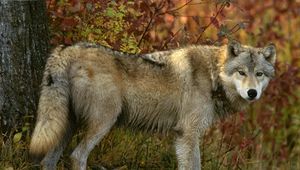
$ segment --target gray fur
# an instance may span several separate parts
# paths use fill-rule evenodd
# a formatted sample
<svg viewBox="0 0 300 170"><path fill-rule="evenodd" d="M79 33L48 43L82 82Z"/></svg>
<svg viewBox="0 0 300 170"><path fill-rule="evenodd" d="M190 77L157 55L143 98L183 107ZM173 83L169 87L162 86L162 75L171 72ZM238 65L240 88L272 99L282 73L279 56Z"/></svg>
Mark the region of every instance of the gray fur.
<svg viewBox="0 0 300 170"><path fill-rule="evenodd" d="M140 55L140 57L142 57L144 59L157 63L161 65L165 64L167 61L169 55L172 54L173 51L158 51L160 52L156 52L145 54Z"/></svg>
<svg viewBox="0 0 300 170"><path fill-rule="evenodd" d="M230 61L225 67L225 72L230 75L234 73L236 70L241 69L245 69L242 67L247 67L248 69L249 70L253 72L254 71L254 67L263 71L267 76L272 77L274 76L275 72L274 68L272 63L266 60L264 54L263 55L264 49L248 48L250 47L246 48L239 48L239 52L238 53L239 57L233 57L229 59Z"/></svg>
<svg viewBox="0 0 300 170"><path fill-rule="evenodd" d="M173 131L176 138L175 145L179 169L201 169L200 158L199 139L207 128L217 119L233 113L242 109L249 104L249 100L242 95L243 90L254 87L260 90L264 90L274 73L275 52L273 47L267 47L263 49L243 46L236 42L223 47L205 46L191 46L175 50L139 55L124 54L93 44L82 43L67 47L59 47L54 50L47 62L42 85L42 90L39 105L37 122L30 145L30 154L43 159L42 164L44 169L54 169L59 157L71 136L73 127L81 127L80 124L85 124L87 128L85 136L73 152L71 156L73 169L86 169L88 156L94 147L110 130L115 124L153 132L168 133ZM238 69L247 68L248 77L242 77L238 75ZM266 76L256 78L253 73L258 69L263 70Z"/></svg>

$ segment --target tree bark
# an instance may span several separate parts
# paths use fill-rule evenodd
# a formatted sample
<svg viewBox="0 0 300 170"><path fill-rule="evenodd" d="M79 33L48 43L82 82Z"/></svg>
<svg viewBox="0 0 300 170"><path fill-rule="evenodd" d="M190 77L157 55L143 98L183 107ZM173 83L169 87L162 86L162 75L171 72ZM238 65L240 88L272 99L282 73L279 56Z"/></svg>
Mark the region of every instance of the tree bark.
<svg viewBox="0 0 300 170"><path fill-rule="evenodd" d="M32 123L33 117L37 107L39 85L41 81L42 73L48 53L48 32L45 0L0 0L0 130L2 135L7 135L19 128L24 126L26 122Z"/></svg>

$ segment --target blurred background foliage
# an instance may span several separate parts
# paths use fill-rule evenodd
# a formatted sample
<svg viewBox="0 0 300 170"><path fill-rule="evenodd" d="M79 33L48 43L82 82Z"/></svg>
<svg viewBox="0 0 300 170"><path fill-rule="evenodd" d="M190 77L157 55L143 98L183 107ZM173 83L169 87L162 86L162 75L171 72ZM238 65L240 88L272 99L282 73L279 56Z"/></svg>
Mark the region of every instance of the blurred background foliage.
<svg viewBox="0 0 300 170"><path fill-rule="evenodd" d="M248 110L233 115L221 121L209 130L201 144L202 163L203 169L300 169L300 114L299 87L300 83L299 68L300 46L300 0L258 0L239 1L235 0L102 0L47 0L47 5L51 35L51 45L66 44L72 44L79 41L86 41L95 42L114 49L130 53L145 53L160 50L165 50L192 44L222 45L230 39L237 39L242 43L254 46L264 46L271 42L276 44L278 53L277 72L276 78L272 81L267 91L261 100L250 106ZM89 158L89 169L99 169L98 163L108 168L127 169L176 169L176 160L174 150L169 136L165 137L158 134L144 134L130 130L114 129L93 151ZM4 167L11 166L17 169L24 169L33 168L31 164L27 163L27 146L30 138L33 122L27 122L31 126L26 126L24 132L20 131L15 133L13 146L2 147L1 155L6 157L2 160ZM80 132L71 143L59 165L59 169L64 169L70 166L68 156L80 139L82 134Z"/></svg>

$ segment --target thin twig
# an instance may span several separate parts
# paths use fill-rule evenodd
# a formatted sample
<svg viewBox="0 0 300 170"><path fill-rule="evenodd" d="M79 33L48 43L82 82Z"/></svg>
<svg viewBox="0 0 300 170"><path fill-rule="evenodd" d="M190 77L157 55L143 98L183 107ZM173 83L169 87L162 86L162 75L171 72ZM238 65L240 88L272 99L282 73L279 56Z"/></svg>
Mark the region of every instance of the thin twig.
<svg viewBox="0 0 300 170"><path fill-rule="evenodd" d="M240 27L239 24L237 24L233 26L229 31L230 34L232 34L238 31L239 29L240 31Z"/></svg>
<svg viewBox="0 0 300 170"><path fill-rule="evenodd" d="M155 17L160 16L158 15L163 15L167 13L171 13L175 11L179 10L186 6L194 0L190 0L181 6L174 9L173 9L163 12L158 13L158 11L159 11L163 8L164 4L164 1L160 1L162 2L157 6L159 7L155 9L154 13L146 27L142 34L142 35L139 41L137 46L140 47L141 43L149 29L150 29L150 27Z"/></svg>
<svg viewBox="0 0 300 170"><path fill-rule="evenodd" d="M152 24L152 23L154 19L154 17L156 17L155 13L151 18L144 31L143 32L141 37L138 43L137 47L140 47L142 41L149 29L151 24Z"/></svg>
<svg viewBox="0 0 300 170"><path fill-rule="evenodd" d="M214 160L212 159L218 158L224 155L225 155L234 149L236 146L234 146L230 148L223 153L218 155L204 161L207 162Z"/></svg>
<svg viewBox="0 0 300 170"><path fill-rule="evenodd" d="M165 42L161 47L162 48L166 47L168 43L172 41L184 27L183 27L179 29L178 29L173 36L166 41Z"/></svg>
<svg viewBox="0 0 300 170"><path fill-rule="evenodd" d="M165 12L164 12L160 14L171 13L177 11L183 8L193 1L194 0L190 0L188 1L184 4L181 6L174 9L171 9Z"/></svg>
<svg viewBox="0 0 300 170"><path fill-rule="evenodd" d="M156 17L162 14L157 11L159 11L164 7L165 1L162 0L158 6L159 7L155 8L152 16L144 31L143 32L141 37L138 43L137 47L140 47L141 43L144 38L146 34L149 30L152 23L155 18ZM149 6L148 7L150 6L147 2L145 3Z"/></svg>
<svg viewBox="0 0 300 170"><path fill-rule="evenodd" d="M204 1L200 2L192 3L189 4L190 6L195 5L200 5L212 3L212 1Z"/></svg>
<svg viewBox="0 0 300 170"><path fill-rule="evenodd" d="M214 20L216 20L217 16L222 12L226 5L226 3L223 3L220 8L210 21L208 25L207 23L207 25L203 27L203 29L201 33L198 37L196 41L197 44L201 38L203 34L206 30L206 29L212 25Z"/></svg>
<svg viewBox="0 0 300 170"><path fill-rule="evenodd" d="M179 17L192 17L205 18L210 18L210 16L206 16L194 15L185 15L175 14L172 16Z"/></svg>
<svg viewBox="0 0 300 170"><path fill-rule="evenodd" d="M235 33L241 29L238 25L240 24L237 24L235 25L230 29L228 34L226 35L231 35ZM213 41L212 40L212 44L216 44L218 41L218 39L217 39Z"/></svg>

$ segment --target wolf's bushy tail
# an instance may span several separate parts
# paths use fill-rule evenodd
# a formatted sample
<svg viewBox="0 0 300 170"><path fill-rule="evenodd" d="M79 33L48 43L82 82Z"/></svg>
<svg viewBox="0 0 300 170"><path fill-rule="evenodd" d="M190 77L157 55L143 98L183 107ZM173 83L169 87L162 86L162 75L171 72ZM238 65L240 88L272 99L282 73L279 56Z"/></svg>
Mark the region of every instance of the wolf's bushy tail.
<svg viewBox="0 0 300 170"><path fill-rule="evenodd" d="M70 103L70 92L67 68L69 64L69 57L61 55L62 47L58 47L53 51L52 56L50 56L47 62L45 70L43 77L42 86L38 107L37 116L37 120L36 124L31 140L29 153L32 158L36 161L40 161L48 152L54 149L59 145L61 145L62 140L67 136L71 128L71 117L69 109Z"/></svg>

